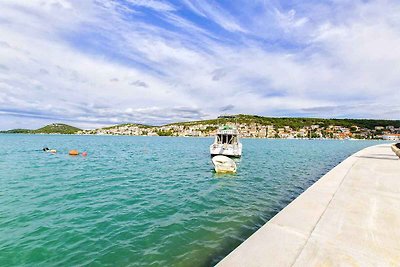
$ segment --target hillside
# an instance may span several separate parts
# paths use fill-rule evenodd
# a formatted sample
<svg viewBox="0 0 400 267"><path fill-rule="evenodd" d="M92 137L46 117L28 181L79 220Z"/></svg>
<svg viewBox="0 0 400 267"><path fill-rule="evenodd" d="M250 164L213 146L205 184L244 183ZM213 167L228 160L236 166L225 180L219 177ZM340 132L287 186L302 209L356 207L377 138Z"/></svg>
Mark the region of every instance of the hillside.
<svg viewBox="0 0 400 267"><path fill-rule="evenodd" d="M5 131L1 131L0 133L12 133L33 134L74 134L82 130L80 129L66 124L58 123L54 123L45 126L41 128L35 130L25 129L14 129Z"/></svg>
<svg viewBox="0 0 400 267"><path fill-rule="evenodd" d="M154 126L146 125L142 124L132 123L123 123L125 124L120 124L107 127L104 127L100 129L104 129L106 130L118 128L123 127L134 127L147 128L156 127Z"/></svg>
<svg viewBox="0 0 400 267"><path fill-rule="evenodd" d="M8 133L19 134L17 133L27 134L32 133L32 130L26 129L12 129L10 130L0 131L0 133Z"/></svg>
<svg viewBox="0 0 400 267"><path fill-rule="evenodd" d="M141 124L129 123L122 124L91 130L83 130L66 124L58 123L54 123L35 130L23 129L16 129L5 131L0 131L0 133L14 133L49 134L53 133L66 134L85 133L89 134L106 133L118 133L122 131L128 131L128 134L133 134L132 129L136 128L136 134L145 135L153 132L159 135L171 135L175 134L169 128L176 126L184 126L184 128L198 126L204 126L200 131L209 132L215 130L218 125L223 125L229 123L233 123L251 125L249 124L266 125L272 125L276 128L280 128L288 126L295 130L314 125L318 125L322 128L326 128L332 125L337 126L341 126L349 128L356 126L365 129L373 130L377 126L393 126L400 129L400 120L388 120L366 119L333 119L311 118L290 118L266 117L254 115L250 115L238 114L240 115L222 116L216 119L184 122L173 123L162 126L153 126Z"/></svg>
<svg viewBox="0 0 400 267"><path fill-rule="evenodd" d="M59 123L53 123L33 131L33 133L44 133L49 134L49 133L68 134L73 134L81 130L81 129L65 124Z"/></svg>
<svg viewBox="0 0 400 267"><path fill-rule="evenodd" d="M365 119L333 119L311 118L289 118L281 117L283 118L273 117L266 117L254 115L250 115L238 114L240 115L229 116L216 119L208 120L197 121L178 123L173 123L168 125L186 125L186 126L202 124L225 124L230 122L233 123L247 124L256 123L262 125L273 125L278 128L280 127L289 126L294 129L298 129L309 126L314 125L319 125L323 127L326 127L330 125L338 125L346 127L357 126L363 128L372 129L376 126L393 126L399 129L400 125L400 120L387 120Z"/></svg>

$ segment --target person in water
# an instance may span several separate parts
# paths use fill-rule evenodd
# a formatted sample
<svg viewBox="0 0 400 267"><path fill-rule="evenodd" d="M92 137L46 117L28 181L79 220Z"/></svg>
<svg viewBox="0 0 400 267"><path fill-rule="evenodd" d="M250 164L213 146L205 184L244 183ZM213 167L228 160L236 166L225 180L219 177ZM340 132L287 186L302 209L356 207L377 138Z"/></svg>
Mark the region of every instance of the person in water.
<svg viewBox="0 0 400 267"><path fill-rule="evenodd" d="M48 152L53 153L53 154L57 152L55 149L49 149L48 147L44 147L43 150L44 152Z"/></svg>

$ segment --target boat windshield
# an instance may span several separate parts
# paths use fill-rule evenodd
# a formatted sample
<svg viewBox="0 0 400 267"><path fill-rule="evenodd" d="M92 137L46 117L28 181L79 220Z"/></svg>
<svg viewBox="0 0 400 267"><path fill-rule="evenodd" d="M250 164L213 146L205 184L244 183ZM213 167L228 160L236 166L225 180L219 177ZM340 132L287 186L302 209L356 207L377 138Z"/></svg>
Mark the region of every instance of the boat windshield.
<svg viewBox="0 0 400 267"><path fill-rule="evenodd" d="M220 144L236 144L237 142L237 137L236 135L224 134L218 134L217 137L217 143Z"/></svg>

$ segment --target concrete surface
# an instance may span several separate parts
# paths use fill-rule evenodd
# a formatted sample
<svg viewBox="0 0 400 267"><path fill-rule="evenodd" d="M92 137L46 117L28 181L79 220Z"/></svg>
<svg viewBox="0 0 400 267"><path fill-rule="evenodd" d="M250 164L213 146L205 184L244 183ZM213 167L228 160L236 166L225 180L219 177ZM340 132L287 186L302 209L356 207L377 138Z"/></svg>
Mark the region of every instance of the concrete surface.
<svg viewBox="0 0 400 267"><path fill-rule="evenodd" d="M324 176L280 212L220 262L217 267L234 266L252 267L271 266L400 266L400 161L392 151L389 144L385 144L367 148L356 153L345 160Z"/></svg>

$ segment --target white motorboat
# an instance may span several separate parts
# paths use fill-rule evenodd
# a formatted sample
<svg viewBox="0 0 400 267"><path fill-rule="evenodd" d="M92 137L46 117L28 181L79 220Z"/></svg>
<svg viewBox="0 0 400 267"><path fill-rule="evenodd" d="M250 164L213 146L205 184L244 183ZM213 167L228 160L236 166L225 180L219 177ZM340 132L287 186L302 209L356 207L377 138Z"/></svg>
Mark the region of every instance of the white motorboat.
<svg viewBox="0 0 400 267"><path fill-rule="evenodd" d="M210 152L211 156L215 156L220 155L231 157L241 157L242 151L242 145L239 140L239 135L237 129L231 126L223 126L218 129L215 138L214 143L210 147Z"/></svg>
<svg viewBox="0 0 400 267"><path fill-rule="evenodd" d="M214 167L216 173L236 173L237 167L236 168L236 163L231 158L224 156L220 155L218 155L214 157L213 156L212 160Z"/></svg>

